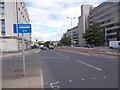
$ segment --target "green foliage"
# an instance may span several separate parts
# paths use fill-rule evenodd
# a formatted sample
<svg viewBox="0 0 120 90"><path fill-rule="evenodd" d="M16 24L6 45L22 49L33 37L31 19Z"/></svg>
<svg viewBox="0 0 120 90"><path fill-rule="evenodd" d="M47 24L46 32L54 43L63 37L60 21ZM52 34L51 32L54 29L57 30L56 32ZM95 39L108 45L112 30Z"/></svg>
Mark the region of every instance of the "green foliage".
<svg viewBox="0 0 120 90"><path fill-rule="evenodd" d="M46 41L45 43L44 41L44 46L49 47L50 43L51 45L50 41Z"/></svg>
<svg viewBox="0 0 120 90"><path fill-rule="evenodd" d="M68 34L64 34L60 41L58 45L66 46L70 46L71 44L71 38L66 35Z"/></svg>
<svg viewBox="0 0 120 90"><path fill-rule="evenodd" d="M39 47L40 45L44 45L44 43L40 42L38 42Z"/></svg>
<svg viewBox="0 0 120 90"><path fill-rule="evenodd" d="M99 42L99 41L103 39L103 32L102 32L99 30L100 26L100 25L96 23L92 23L94 24L92 25L88 28L86 29L86 33L83 34L83 38L85 39L87 43L94 44L94 45Z"/></svg>

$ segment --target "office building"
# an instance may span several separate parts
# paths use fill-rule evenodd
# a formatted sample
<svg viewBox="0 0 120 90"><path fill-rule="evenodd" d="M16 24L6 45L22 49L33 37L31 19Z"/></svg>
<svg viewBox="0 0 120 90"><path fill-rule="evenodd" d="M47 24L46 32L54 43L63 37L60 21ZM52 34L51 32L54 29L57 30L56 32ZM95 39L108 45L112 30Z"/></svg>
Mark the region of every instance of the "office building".
<svg viewBox="0 0 120 90"><path fill-rule="evenodd" d="M13 24L29 24L30 22L29 15L25 6L25 3L21 0L21 2L0 2L0 50L3 51L18 51L22 49L22 34L14 33L13 32ZM24 39L25 47L24 45L25 49L30 48L31 40L31 33L26 33L25 35L24 33L24 37L25 41Z"/></svg>
<svg viewBox="0 0 120 90"><path fill-rule="evenodd" d="M85 39L82 38L82 37L85 32L86 28L90 27L89 26L89 19L88 21L89 17L88 19L89 13L89 11L94 7L91 5L82 5L81 8L81 15L78 19L78 25L75 27L71 29L67 30L67 35L73 38L72 39L72 40L74 44L74 46L81 46L85 43Z"/></svg>
<svg viewBox="0 0 120 90"><path fill-rule="evenodd" d="M111 41L115 41L120 40L120 1L118 2L105 2L96 7L90 11L89 19L90 25L95 22L100 24L100 31L104 32L103 42L106 42L107 46L110 40Z"/></svg>

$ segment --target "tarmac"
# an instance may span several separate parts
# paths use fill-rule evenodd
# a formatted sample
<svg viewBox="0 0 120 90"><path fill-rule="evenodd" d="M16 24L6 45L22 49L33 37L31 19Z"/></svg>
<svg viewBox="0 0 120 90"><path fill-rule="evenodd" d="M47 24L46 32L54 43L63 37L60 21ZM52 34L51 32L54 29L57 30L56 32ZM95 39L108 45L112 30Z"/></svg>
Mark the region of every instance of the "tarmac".
<svg viewBox="0 0 120 90"><path fill-rule="evenodd" d="M30 68L26 68L27 74L26 76L23 76L23 72L22 70L14 71L10 71L2 72L2 75L5 75L2 77L5 77L4 81L3 79L2 82L2 88L44 88L43 78L42 73L42 69L34 67L28 67ZM71 48L67 47L63 47L58 49L64 49L68 50L69 49L77 51L85 52L90 53L101 53L106 55L110 55L119 56L119 53L117 52L111 51L107 49L103 51L103 49L97 49L87 48L79 47ZM22 53L22 52L18 53L2 53L2 55L0 57L2 58L17 57L23 54ZM40 52L40 49L36 49L34 50L30 50L25 52L25 54L31 54L35 53Z"/></svg>

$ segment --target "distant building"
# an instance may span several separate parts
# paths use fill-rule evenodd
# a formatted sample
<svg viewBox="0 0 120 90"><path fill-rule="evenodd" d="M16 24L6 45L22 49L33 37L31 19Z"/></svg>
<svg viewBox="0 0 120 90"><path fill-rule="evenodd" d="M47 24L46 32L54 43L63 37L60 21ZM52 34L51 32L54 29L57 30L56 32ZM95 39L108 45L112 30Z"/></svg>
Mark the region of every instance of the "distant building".
<svg viewBox="0 0 120 90"><path fill-rule="evenodd" d="M115 41L120 40L120 1L118 2L105 2L96 7L90 11L90 14L89 19L90 25L95 22L100 24L100 29L103 33L104 31L104 38L103 42L107 42L108 43L110 41Z"/></svg>
<svg viewBox="0 0 120 90"><path fill-rule="evenodd" d="M2 2L0 0L0 45L1 43L0 48L3 51L16 51L21 50L22 46L22 34L13 33L13 24L29 24L30 22L29 16L26 8L24 2L22 2L24 0L21 0L21 2ZM27 33L29 34L24 34L25 38L25 46L26 50L28 48L30 48L31 40L31 33Z"/></svg>
<svg viewBox="0 0 120 90"><path fill-rule="evenodd" d="M67 30L67 34L66 32L67 36L71 37L72 34L72 44L75 46L79 46L79 34L78 36L79 33L78 26L75 27L71 29ZM71 32L71 30L72 30L72 31Z"/></svg>
<svg viewBox="0 0 120 90"><path fill-rule="evenodd" d="M82 38L83 34L83 32L84 34L87 27L88 29L89 25L89 20L88 19L90 18L88 18L90 10L94 7L91 5L82 5L81 8L81 16L77 19L80 19L77 21L79 21L77 26L71 29L67 30L67 35L71 37L72 37L72 39L74 46L83 46L81 45L85 43L85 40ZM71 31L72 29L72 33Z"/></svg>
<svg viewBox="0 0 120 90"><path fill-rule="evenodd" d="M86 43L84 37L83 39L83 34L87 31L85 31L89 26L89 17L88 19L89 15L90 9L91 11L94 7L91 5L82 5L81 8L81 16L79 18L78 28L79 30L79 34L80 46L82 46L82 44Z"/></svg>

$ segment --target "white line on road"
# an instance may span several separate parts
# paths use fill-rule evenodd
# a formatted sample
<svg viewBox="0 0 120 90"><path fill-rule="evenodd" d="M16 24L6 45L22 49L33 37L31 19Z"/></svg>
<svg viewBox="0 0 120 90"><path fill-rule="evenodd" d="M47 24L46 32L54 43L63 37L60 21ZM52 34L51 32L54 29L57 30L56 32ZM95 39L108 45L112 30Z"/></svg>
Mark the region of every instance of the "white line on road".
<svg viewBox="0 0 120 90"><path fill-rule="evenodd" d="M44 87L43 75L42 68L41 70L41 88L45 88Z"/></svg>
<svg viewBox="0 0 120 90"><path fill-rule="evenodd" d="M83 81L84 81L83 77L82 80Z"/></svg>
<svg viewBox="0 0 120 90"><path fill-rule="evenodd" d="M93 77L94 80L97 78Z"/></svg>
<svg viewBox="0 0 120 90"><path fill-rule="evenodd" d="M70 59L70 57L59 52L51 51L54 52L56 54L62 55L62 56L67 58Z"/></svg>
<svg viewBox="0 0 120 90"><path fill-rule="evenodd" d="M86 63L78 60L75 60L78 62L88 66L95 69L99 71L102 71L102 69L96 67Z"/></svg>

